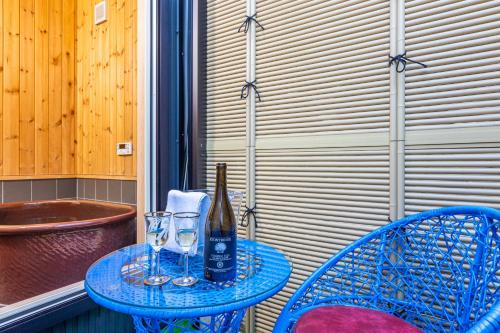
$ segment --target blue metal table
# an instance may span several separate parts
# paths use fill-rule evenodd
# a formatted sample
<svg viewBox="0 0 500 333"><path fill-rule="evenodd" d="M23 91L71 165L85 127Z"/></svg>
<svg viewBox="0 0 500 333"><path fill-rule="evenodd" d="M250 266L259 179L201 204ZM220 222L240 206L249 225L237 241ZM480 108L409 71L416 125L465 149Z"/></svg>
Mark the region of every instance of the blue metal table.
<svg viewBox="0 0 500 333"><path fill-rule="evenodd" d="M247 308L272 296L282 289L288 281L292 268L285 255L270 246L247 240L238 240L238 268L236 281L224 283L215 283L205 280L203 276L203 256L190 257L190 274L199 278L199 282L191 287L177 287L170 282L160 287L146 286L143 282L144 276L151 268L151 248L144 244L133 245L114 252L102 258L91 266L86 274L85 288L91 298L97 303L106 308L131 315L137 332L172 333L199 332L238 332L242 320ZM181 276L183 270L179 262L179 254L161 250L161 272L171 276Z"/></svg>

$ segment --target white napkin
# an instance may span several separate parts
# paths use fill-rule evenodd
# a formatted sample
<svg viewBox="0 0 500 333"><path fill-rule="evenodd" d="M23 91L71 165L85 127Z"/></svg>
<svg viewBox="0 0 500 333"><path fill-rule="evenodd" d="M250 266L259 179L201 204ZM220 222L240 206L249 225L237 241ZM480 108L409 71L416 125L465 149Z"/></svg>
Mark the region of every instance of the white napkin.
<svg viewBox="0 0 500 333"><path fill-rule="evenodd" d="M168 194L166 211L174 213L181 212L196 212L200 214L199 219L199 224L198 237L197 241L188 255L196 255L198 249L204 245L205 223L211 203L210 197L206 194L202 192L184 192L176 190L170 190ZM172 215L169 231L169 237L165 247L168 250L178 253L183 253L182 249L177 244L175 240L175 229L174 218Z"/></svg>

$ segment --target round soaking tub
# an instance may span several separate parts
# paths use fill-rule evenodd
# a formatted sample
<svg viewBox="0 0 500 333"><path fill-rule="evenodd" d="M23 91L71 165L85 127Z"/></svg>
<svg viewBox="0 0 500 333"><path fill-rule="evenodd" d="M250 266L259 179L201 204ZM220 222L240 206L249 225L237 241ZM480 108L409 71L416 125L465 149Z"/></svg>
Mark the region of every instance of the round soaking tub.
<svg viewBox="0 0 500 333"><path fill-rule="evenodd" d="M9 304L83 280L86 270L94 261L107 254L122 247L135 243L136 236L135 207L124 205L100 202L77 200L59 200L19 203L0 204L0 304Z"/></svg>

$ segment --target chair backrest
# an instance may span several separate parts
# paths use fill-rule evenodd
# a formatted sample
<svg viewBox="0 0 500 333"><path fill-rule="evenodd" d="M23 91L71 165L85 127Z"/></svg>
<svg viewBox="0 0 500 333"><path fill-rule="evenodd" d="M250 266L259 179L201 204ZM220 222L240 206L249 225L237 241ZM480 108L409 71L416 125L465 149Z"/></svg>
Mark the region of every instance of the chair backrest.
<svg viewBox="0 0 500 333"><path fill-rule="evenodd" d="M495 309L500 313L498 299L500 291L500 211L482 207L460 206L433 210L411 216L391 223L368 234L344 249L326 262L305 281L287 303L276 324L275 332L291 331L295 320L304 312L313 307L331 304L354 305L391 313L416 325L426 332L465 332L477 322L481 321L490 310Z"/></svg>
<svg viewBox="0 0 500 333"><path fill-rule="evenodd" d="M498 297L500 282L499 276L500 258L499 242L500 212L495 210L479 207L462 206L434 210L412 216L395 222L382 233L381 250L378 259L377 287L379 294L378 301L385 309L390 309L402 318L417 325L427 331L461 332L467 330L470 326L493 306Z"/></svg>

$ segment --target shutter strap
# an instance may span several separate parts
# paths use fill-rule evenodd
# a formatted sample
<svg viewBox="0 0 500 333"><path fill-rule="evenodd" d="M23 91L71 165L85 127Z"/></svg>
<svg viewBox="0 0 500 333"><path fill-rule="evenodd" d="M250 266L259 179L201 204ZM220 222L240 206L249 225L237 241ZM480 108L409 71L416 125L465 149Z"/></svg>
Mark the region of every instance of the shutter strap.
<svg viewBox="0 0 500 333"><path fill-rule="evenodd" d="M256 19L256 14L251 15L253 16L245 16L245 20L241 25L238 30L238 32L244 31L246 33L248 32L252 21L254 21L258 27L260 27L263 31L264 29L264 28Z"/></svg>
<svg viewBox="0 0 500 333"><path fill-rule="evenodd" d="M261 98L259 93L255 84L256 82L256 80L255 80L251 82L245 81L246 83L242 88L241 90L240 99L246 99L249 95L249 90L252 88L255 92L260 102L261 100Z"/></svg>
<svg viewBox="0 0 500 333"><path fill-rule="evenodd" d="M420 62L412 60L406 57L406 50L403 54L393 57L389 55L389 67L394 63L396 63L396 70L398 73L402 73L406 69L407 63L408 62L414 63L419 65L423 67L423 68L427 68L428 66ZM401 68L400 66L401 63Z"/></svg>
<svg viewBox="0 0 500 333"><path fill-rule="evenodd" d="M245 205L245 211L243 215L242 216L240 225L243 227L248 227L249 223L249 221L248 217L251 215L253 216L255 223L255 228L257 228L256 209L256 205L252 208L250 208Z"/></svg>

